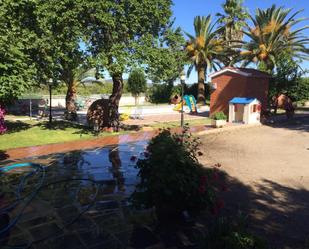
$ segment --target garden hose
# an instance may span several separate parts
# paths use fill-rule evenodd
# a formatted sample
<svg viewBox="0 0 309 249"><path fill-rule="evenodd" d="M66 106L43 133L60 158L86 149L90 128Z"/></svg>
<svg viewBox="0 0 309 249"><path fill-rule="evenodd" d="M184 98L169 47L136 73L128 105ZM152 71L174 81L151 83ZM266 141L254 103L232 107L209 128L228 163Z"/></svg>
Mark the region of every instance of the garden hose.
<svg viewBox="0 0 309 249"><path fill-rule="evenodd" d="M92 199L85 209L78 213L76 217L69 222L64 225L61 229L62 230L68 227L78 221L81 216L86 212L95 204L99 189L100 183L94 180L86 178L76 178L60 180L56 181L43 185L45 178L45 168L38 164L28 163L23 163L19 164L15 164L6 166L0 168L0 174L5 173L18 168L26 167L30 167L36 169L23 176L20 182L16 191L16 201L12 204L4 208L0 209L0 214L6 214L10 211L17 207L18 204L29 197L16 217L5 227L0 230L0 237L7 234L17 223L22 216L25 210L41 190L49 186L66 182L77 181L87 181L92 183L96 186L96 190ZM21 194L24 187L24 184L27 178L37 172L42 172L40 180L35 189L32 193L22 198L21 199ZM31 242L18 245L6 245L6 247L18 249L28 249L33 245L51 238L53 238L58 235L59 232L56 232L45 237Z"/></svg>

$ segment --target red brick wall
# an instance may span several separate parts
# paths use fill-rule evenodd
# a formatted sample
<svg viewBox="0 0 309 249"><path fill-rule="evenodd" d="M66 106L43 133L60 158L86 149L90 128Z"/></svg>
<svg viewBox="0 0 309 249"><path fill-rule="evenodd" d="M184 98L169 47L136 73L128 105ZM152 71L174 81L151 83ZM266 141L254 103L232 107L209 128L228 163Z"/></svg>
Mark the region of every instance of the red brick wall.
<svg viewBox="0 0 309 249"><path fill-rule="evenodd" d="M263 78L247 77L237 74L231 72L227 72L212 78L212 83L217 83L217 89L212 92L210 100L210 114L217 113L215 112L222 111L228 115L229 102L232 98L237 97L250 97L257 98L262 104L262 109L266 110L267 106L267 99L269 79L267 78Z"/></svg>

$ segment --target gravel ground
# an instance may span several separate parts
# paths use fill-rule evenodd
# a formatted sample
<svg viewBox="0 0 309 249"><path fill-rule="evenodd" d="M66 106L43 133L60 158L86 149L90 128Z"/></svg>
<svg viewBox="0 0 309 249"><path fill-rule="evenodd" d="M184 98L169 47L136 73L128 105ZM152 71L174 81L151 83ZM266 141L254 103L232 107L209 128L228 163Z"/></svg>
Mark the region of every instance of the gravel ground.
<svg viewBox="0 0 309 249"><path fill-rule="evenodd" d="M282 121L268 126L264 126L247 128L215 134L209 134L202 137L204 155L200 160L205 166L220 162L223 177L225 177L228 184L229 191L222 195L226 202L226 213L233 215L241 211L249 215L250 228L267 239L273 248L309 248L309 116L297 117L290 121Z"/></svg>

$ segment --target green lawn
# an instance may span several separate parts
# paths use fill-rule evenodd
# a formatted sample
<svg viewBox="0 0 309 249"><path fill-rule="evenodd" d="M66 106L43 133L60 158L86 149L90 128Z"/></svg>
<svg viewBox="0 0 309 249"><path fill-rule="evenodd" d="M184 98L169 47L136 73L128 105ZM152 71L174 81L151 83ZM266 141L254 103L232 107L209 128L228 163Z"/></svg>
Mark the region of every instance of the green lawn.
<svg viewBox="0 0 309 249"><path fill-rule="evenodd" d="M7 121L6 124L9 130L5 134L0 136L0 150L6 150L12 148L47 144L54 143L58 143L84 139L95 138L96 136L92 131L84 127L79 125L75 125L67 122L59 121L54 121L51 127L49 127L48 122L37 122L28 120L30 121ZM111 133L103 132L99 136L111 135ZM114 136L121 133L113 133Z"/></svg>
<svg viewBox="0 0 309 249"><path fill-rule="evenodd" d="M135 131L139 128L133 126L128 128L127 130L116 133L102 132L98 135L93 133L93 131L83 126L61 121L54 121L50 127L47 121L39 122L32 120L17 121L7 120L6 123L8 130L6 133L0 136L0 151L14 148L30 146L65 142L77 140L81 140L114 135L127 134ZM166 127L164 128L171 127L169 128L179 127L180 123L179 121L175 122L158 123L146 126L156 129ZM195 120L186 121L190 126L210 124L208 118Z"/></svg>

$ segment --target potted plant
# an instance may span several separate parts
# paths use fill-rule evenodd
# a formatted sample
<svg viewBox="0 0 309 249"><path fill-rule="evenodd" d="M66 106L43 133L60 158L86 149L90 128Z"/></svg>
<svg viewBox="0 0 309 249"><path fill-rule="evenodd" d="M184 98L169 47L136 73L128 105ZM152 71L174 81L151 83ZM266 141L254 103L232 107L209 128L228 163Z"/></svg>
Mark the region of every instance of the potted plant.
<svg viewBox="0 0 309 249"><path fill-rule="evenodd" d="M213 126L217 128L224 127L222 126L226 125L227 116L221 111L220 112L216 112L212 117L211 123L212 125Z"/></svg>
<svg viewBox="0 0 309 249"><path fill-rule="evenodd" d="M157 217L160 223L173 223L181 221L183 212L186 211L190 214L195 214L202 210L212 209L215 198L215 189L213 181L217 178L213 176L213 171L205 168L198 162L197 156L202 153L198 150L199 140L195 138L185 130L180 134L173 134L168 130L163 130L160 134L152 139L147 148L147 157L138 160L136 166L139 170L138 176L140 177L140 181L131 197L132 205L138 208L155 208Z"/></svg>

